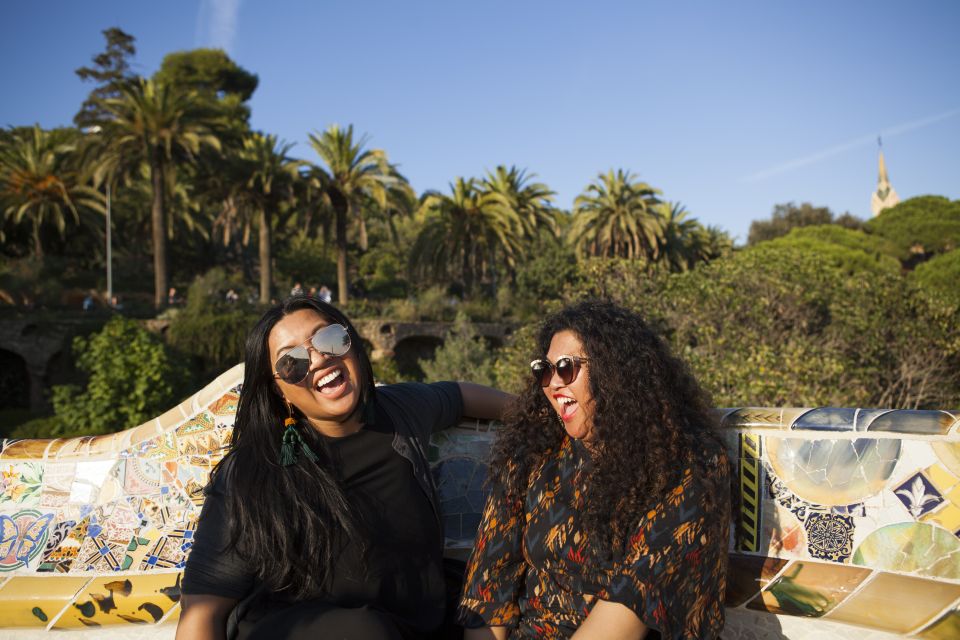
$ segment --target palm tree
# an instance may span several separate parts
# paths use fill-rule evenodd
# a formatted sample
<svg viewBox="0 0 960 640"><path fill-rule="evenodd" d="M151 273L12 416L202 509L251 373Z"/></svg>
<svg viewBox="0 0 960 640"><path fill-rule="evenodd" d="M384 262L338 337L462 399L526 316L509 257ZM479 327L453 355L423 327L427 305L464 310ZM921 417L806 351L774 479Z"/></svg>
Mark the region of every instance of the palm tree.
<svg viewBox="0 0 960 640"><path fill-rule="evenodd" d="M366 250L366 227L363 215L363 201L370 199L383 209L387 209L391 189L399 186L406 181L387 160L386 152L379 149L364 149L367 139L365 135L355 142L352 124L343 130L337 125L333 125L323 132L309 135L310 143L327 167L314 167L314 180L319 184L335 212L336 224L338 294L339 304L344 305L348 302L347 227L349 221L355 218L358 224L361 250Z"/></svg>
<svg viewBox="0 0 960 640"><path fill-rule="evenodd" d="M542 183L532 181L537 174L526 174L526 171L513 166L508 169L499 164L493 172L488 172L482 183L483 189L500 194L520 218L525 236L530 239L535 238L540 228L546 228L552 235L557 233L556 219L552 210L553 197L555 193Z"/></svg>
<svg viewBox="0 0 960 640"><path fill-rule="evenodd" d="M659 210L661 202L657 196L662 192L645 183L637 181L634 174L619 169L598 176L574 201L574 218L571 230L571 235L575 248L594 256L615 256L652 261L656 259L663 234L663 218Z"/></svg>
<svg viewBox="0 0 960 640"><path fill-rule="evenodd" d="M158 309L165 304L167 291L167 199L176 189L176 168L177 164L193 162L204 146L220 151L220 143L217 133L222 123L221 114L215 105L194 93L181 91L174 86L138 78L120 85L120 97L103 100L101 104L111 119L103 124L98 174L121 173L143 164L148 167L151 187L151 220L155 286L155 305Z"/></svg>
<svg viewBox="0 0 960 640"><path fill-rule="evenodd" d="M702 234L702 226L696 219L687 217L689 213L683 205L678 203L664 203L662 207L664 214L663 235L660 242L659 254L662 261L666 263L672 272L686 272L703 259Z"/></svg>
<svg viewBox="0 0 960 640"><path fill-rule="evenodd" d="M76 163L73 154L76 150L75 134L68 131L44 131L37 124L30 130L11 131L7 143L0 146L0 201L4 216L16 226L29 219L32 233L34 257L43 258L42 227L49 225L54 226L63 238L68 221L80 222L79 210L84 207L103 213L103 199L96 190L84 184L79 172L73 167Z"/></svg>
<svg viewBox="0 0 960 640"><path fill-rule="evenodd" d="M411 267L417 270L453 275L461 277L466 291L472 292L475 284L485 272L495 270L495 255L500 252L508 268L513 266L522 249L523 225L519 216L505 196L497 192L480 189L476 179L457 178L455 183L450 185L451 195L429 192L423 196L420 212L425 218L425 222L411 252Z"/></svg>
<svg viewBox="0 0 960 640"><path fill-rule="evenodd" d="M278 141L276 136L251 133L244 139L242 148L234 160L233 176L236 180L233 196L237 207L255 214L259 237L260 303L266 304L270 302L272 285L271 261L272 257L271 225L283 203L291 201L295 182L299 177L299 168L303 163L287 156L293 144Z"/></svg>

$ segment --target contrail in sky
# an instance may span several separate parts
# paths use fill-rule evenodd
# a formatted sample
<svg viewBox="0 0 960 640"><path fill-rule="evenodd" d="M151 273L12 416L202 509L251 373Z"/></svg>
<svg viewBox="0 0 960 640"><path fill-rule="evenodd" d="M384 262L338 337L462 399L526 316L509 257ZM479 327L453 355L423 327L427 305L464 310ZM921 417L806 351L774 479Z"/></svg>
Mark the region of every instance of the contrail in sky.
<svg viewBox="0 0 960 640"><path fill-rule="evenodd" d="M240 5L240 0L202 0L198 9L196 35L197 45L224 49L228 53L232 52L235 37Z"/></svg>
<svg viewBox="0 0 960 640"><path fill-rule="evenodd" d="M757 182L822 160L839 154L862 145L874 143L877 139L875 134L870 134L849 141L790 161L758 172L742 178L743 182ZM884 138L889 138L925 127L952 117L960 113L960 109L955 109L917 120L896 125L880 131L879 135Z"/></svg>

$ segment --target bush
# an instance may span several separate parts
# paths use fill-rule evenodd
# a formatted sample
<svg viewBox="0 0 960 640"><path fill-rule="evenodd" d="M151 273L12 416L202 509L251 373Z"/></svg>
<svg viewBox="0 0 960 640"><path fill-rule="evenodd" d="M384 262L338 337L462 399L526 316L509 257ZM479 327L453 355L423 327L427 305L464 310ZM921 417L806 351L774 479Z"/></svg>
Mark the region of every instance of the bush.
<svg viewBox="0 0 960 640"><path fill-rule="evenodd" d="M864 253L835 245L802 247L770 242L742 252L732 259L718 261L700 270L671 278L662 295L650 298L648 315L659 316L676 351L688 361L702 383L713 393L718 406L878 406L900 408L929 408L949 406L960 400L955 348L957 329L938 315L900 273L883 270L857 270Z"/></svg>
<svg viewBox="0 0 960 640"><path fill-rule="evenodd" d="M87 338L74 338L73 350L78 368L89 377L83 390L76 385L53 386L53 404L58 424L54 425L52 436L71 434L100 434L113 432L135 426L166 411L179 402L194 386L188 367L156 336L144 329L134 321L116 315L101 331Z"/></svg>
<svg viewBox="0 0 960 640"><path fill-rule="evenodd" d="M871 236L863 232L846 229L836 226L815 226L795 229L787 235L769 242L769 249L783 251L786 255L793 251L800 251L814 254L831 265L849 274L876 272L898 273L902 267L895 257L897 253L896 247L881 237Z"/></svg>
<svg viewBox="0 0 960 640"><path fill-rule="evenodd" d="M960 313L960 249L956 249L936 257L918 266L911 274L911 278L921 290L931 297L932 303L950 307Z"/></svg>
<svg viewBox="0 0 960 640"><path fill-rule="evenodd" d="M60 419L55 416L46 416L48 417L35 418L19 425L12 430L7 437L14 439L40 439L72 437L76 435L83 435L87 432L75 433L64 428Z"/></svg>
<svg viewBox="0 0 960 640"><path fill-rule="evenodd" d="M195 313L183 312L174 317L166 335L169 344L179 351L199 359L205 377L217 374L242 361L246 336L260 317L258 313L248 308L219 311L214 310Z"/></svg>
<svg viewBox="0 0 960 640"><path fill-rule="evenodd" d="M891 208L885 210L866 224L867 231L887 239L897 247L900 261L908 261L912 255L926 255L946 252L960 247L960 201L952 201L942 196L921 196L906 200Z"/></svg>
<svg viewBox="0 0 960 640"><path fill-rule="evenodd" d="M419 365L423 369L426 381L452 380L457 381L469 381L487 385L494 385L493 367L494 355L484 340L478 336L465 313L460 312L445 339L444 343L435 353L433 359L419 360Z"/></svg>

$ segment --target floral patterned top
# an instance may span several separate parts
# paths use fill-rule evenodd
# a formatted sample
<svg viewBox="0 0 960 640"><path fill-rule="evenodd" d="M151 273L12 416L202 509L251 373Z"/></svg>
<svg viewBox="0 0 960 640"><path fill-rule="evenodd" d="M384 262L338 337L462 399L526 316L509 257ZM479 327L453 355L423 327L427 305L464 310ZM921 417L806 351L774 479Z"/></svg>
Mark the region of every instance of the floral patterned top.
<svg viewBox="0 0 960 640"><path fill-rule="evenodd" d="M659 632L663 638L717 639L724 624L723 597L725 591L729 526L729 506L721 513L706 514L699 482L689 468L683 473L681 482L642 518L628 542L625 553L615 559L593 548L581 524L578 509L584 505L583 479L591 458L582 443L569 438L532 473L525 505L510 505L498 489L489 496L468 568L458 618L468 628L488 625L511 627L509 638L568 639L585 619L598 598L628 606L648 627ZM726 457L714 465L715 473L723 475L721 486L728 486ZM715 539L710 539L706 518L721 518Z"/></svg>

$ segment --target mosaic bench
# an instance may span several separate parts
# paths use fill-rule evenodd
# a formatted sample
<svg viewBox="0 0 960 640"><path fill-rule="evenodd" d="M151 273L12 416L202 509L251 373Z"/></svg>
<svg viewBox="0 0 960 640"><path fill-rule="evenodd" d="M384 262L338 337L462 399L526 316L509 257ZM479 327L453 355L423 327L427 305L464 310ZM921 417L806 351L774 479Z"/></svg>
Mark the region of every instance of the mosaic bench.
<svg viewBox="0 0 960 640"><path fill-rule="evenodd" d="M847 409L752 409L721 410L724 439L738 461L742 506L738 515L742 533L732 542L725 637L881 637L960 638L960 412ZM169 412L141 426L117 434L69 439L4 441L0 459L0 628L73 629L123 624L156 624L175 621L179 613L179 586L210 471L228 448L243 368L239 365ZM429 454L440 487L448 555L467 556L484 501L485 457L493 437L492 425L462 424L436 436Z"/></svg>

